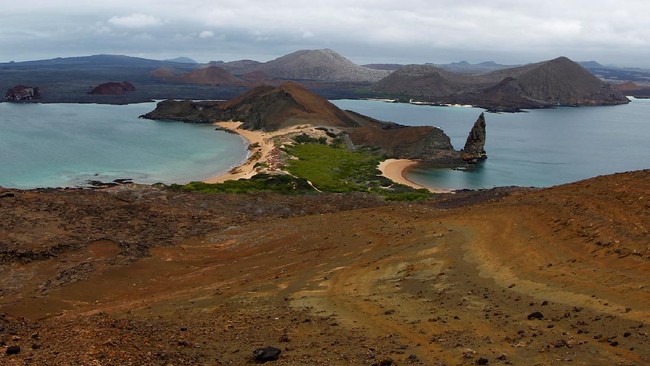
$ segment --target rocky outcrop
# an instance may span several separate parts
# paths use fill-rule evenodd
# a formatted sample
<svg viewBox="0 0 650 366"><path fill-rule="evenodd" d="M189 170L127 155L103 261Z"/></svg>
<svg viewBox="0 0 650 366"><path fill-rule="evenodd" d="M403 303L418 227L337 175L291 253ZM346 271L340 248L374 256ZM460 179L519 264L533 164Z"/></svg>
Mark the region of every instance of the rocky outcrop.
<svg viewBox="0 0 650 366"><path fill-rule="evenodd" d="M17 85L7 90L5 96L5 100L13 102L30 101L40 99L41 97L40 91L38 87L33 87L22 85Z"/></svg>
<svg viewBox="0 0 650 366"><path fill-rule="evenodd" d="M306 124L333 128L346 137L352 147L372 147L388 157L433 161L446 165L461 165L465 163L461 157L461 153L453 148L449 137L440 129L430 126L405 126L390 122L384 122L350 111L343 111L325 99L307 90L298 83L287 82L278 87L262 86L253 89L229 101L223 102L206 101L200 102L167 100L159 103L154 111L144 114L142 118L204 123L218 121L241 121L244 129L271 131L293 126ZM485 120L481 116L483 131L475 126L476 142L472 145L472 149L482 149L483 145L479 145L479 140L485 141Z"/></svg>
<svg viewBox="0 0 650 366"><path fill-rule="evenodd" d="M484 148L486 140L486 127L484 113L481 114L475 123L468 136L464 146L461 150L461 158L468 163L475 163L481 160L487 159L487 155Z"/></svg>
<svg viewBox="0 0 650 366"><path fill-rule="evenodd" d="M109 82L101 84L92 89L88 94L95 95L122 95L126 93L135 91L136 89L134 85L127 81L121 82Z"/></svg>

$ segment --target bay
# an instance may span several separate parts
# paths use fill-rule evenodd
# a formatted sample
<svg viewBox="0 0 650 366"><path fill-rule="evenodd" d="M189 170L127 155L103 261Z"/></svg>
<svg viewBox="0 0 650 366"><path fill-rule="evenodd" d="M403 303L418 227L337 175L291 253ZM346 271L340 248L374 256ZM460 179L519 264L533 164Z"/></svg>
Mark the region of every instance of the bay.
<svg viewBox="0 0 650 366"><path fill-rule="evenodd" d="M145 120L137 117L154 109L156 103L146 103L126 105L72 104L22 104L0 103L0 186L26 189L40 187L65 187L82 185L89 180L111 181L120 178L130 178L139 183L180 183L207 178L228 170L246 159L246 146L239 136L215 130L214 126Z"/></svg>
<svg viewBox="0 0 650 366"><path fill-rule="evenodd" d="M416 168L406 173L408 179L428 187L458 189L476 189L510 185L543 187L572 182L605 174L650 168L650 100L632 99L631 104L616 106L590 107L568 107L528 111L524 113L486 113L487 135L486 150L489 157L486 161L477 165L475 170L469 171L446 169ZM483 109L468 107L427 106L360 100L341 100L333 102L338 106L382 120L413 126L422 125L432 125L442 128L450 137L456 149L463 148L468 132Z"/></svg>

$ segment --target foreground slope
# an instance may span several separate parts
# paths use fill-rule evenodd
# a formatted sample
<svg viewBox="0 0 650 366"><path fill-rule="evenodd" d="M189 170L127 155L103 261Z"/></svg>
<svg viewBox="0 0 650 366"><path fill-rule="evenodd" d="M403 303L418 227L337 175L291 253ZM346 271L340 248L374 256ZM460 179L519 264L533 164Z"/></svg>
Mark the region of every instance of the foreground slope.
<svg viewBox="0 0 650 366"><path fill-rule="evenodd" d="M539 190L464 192L420 204L389 204L367 195L324 195L306 196L181 194L149 187L124 186L101 191L58 190L36 191L0 190L1 294L0 339L4 347L20 346L17 355L0 354L0 364L163 364L249 364L254 349L272 344L283 351L277 364L304 365L372 365L391 359L398 364L433 365L515 364L642 365L650 363L650 308L648 247L650 170L596 178L574 184Z"/></svg>

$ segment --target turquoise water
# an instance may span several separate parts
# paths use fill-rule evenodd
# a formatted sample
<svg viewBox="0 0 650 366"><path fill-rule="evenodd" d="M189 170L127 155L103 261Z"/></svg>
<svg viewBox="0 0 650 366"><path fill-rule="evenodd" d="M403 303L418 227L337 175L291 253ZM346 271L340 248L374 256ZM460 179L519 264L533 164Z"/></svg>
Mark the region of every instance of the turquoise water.
<svg viewBox="0 0 650 366"><path fill-rule="evenodd" d="M486 148L488 159L473 171L465 171L446 169L418 168L407 173L408 179L426 186L457 189L464 188L473 189L515 185L543 187L571 182L605 174L650 168L650 100L633 100L629 105L598 107L563 108L541 110L532 110L525 113L486 114L487 132ZM333 102L339 106L382 120L388 120L407 125L432 125L440 127L451 137L453 145L458 149L462 148L469 131L482 110L477 108L423 106L372 101L342 100Z"/></svg>
<svg viewBox="0 0 650 366"><path fill-rule="evenodd" d="M78 186L89 180L109 181L119 178L130 178L142 183L164 182L169 183L203 179L227 170L245 160L246 150L239 136L213 130L214 126L143 120L136 117L155 108L155 102L120 106L88 104L18 104L0 103L0 186L20 188ZM511 114L487 114L487 151L489 158L473 171L418 168L408 173L409 179L427 186L443 188L484 188L513 185L542 187L575 181L604 174L650 168L650 100L634 100L629 105L606 107L562 108ZM476 108L423 106L354 100L333 101L338 106L380 119L410 125L432 125L440 127L450 136L455 147L461 148L472 125L482 110Z"/></svg>
<svg viewBox="0 0 650 366"><path fill-rule="evenodd" d="M146 183L162 182L166 183L191 181L210 177L239 164L246 156L246 150L241 137L215 130L213 126L154 121L136 118L154 109L155 103L122 105L72 104L20 104L0 103L0 186L22 188L76 186L90 180L111 181L118 178L130 178L137 182Z"/></svg>

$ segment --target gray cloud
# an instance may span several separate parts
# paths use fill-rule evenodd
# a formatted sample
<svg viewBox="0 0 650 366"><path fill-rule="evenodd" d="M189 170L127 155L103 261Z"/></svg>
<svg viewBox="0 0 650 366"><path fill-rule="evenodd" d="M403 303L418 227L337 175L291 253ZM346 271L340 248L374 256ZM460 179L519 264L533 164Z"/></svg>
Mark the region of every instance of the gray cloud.
<svg viewBox="0 0 650 366"><path fill-rule="evenodd" d="M35 0L14 4L3 4L0 26L0 60L4 61L102 53L114 53L160 58L183 55L203 61L248 58L266 60L303 48L332 48L358 62L446 62L464 59L474 62L492 60L504 63L532 62L564 55L577 60L597 60L601 62L650 67L650 34L647 30L647 16L650 12L650 3L643 0L583 0L563 1L491 0L482 2L462 0L416 1L358 0L354 2L338 0L309 2L282 0L271 2L255 0L185 1L117 0L97 5L78 0L52 1Z"/></svg>

